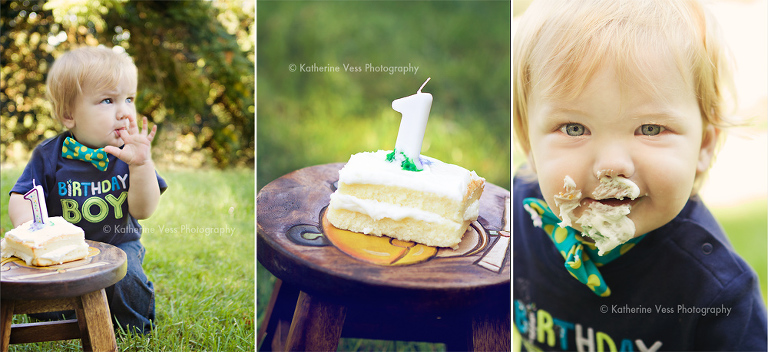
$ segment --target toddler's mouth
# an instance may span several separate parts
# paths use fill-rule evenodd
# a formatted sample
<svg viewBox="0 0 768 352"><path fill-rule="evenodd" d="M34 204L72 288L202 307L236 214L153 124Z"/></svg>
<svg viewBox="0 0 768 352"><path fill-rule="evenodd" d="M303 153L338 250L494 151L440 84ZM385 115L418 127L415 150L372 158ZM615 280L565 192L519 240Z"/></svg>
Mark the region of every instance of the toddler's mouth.
<svg viewBox="0 0 768 352"><path fill-rule="evenodd" d="M628 198L620 199L616 198L598 199L587 198L584 205L588 205L593 202L601 203L605 205L614 207L627 205L632 206L636 203L636 199L626 199Z"/></svg>
<svg viewBox="0 0 768 352"><path fill-rule="evenodd" d="M575 223L581 226L581 232L596 241L600 256L619 245L629 240L634 236L635 228L633 221L627 217L631 209L639 199L639 187L631 180L621 177L614 178L608 177L601 177L599 186L591 193L591 198L581 198L581 191L577 189L574 180L566 176L564 182L564 191L555 196L555 202L560 209L561 227L571 226ZM582 215L577 218L573 210L584 205Z"/></svg>

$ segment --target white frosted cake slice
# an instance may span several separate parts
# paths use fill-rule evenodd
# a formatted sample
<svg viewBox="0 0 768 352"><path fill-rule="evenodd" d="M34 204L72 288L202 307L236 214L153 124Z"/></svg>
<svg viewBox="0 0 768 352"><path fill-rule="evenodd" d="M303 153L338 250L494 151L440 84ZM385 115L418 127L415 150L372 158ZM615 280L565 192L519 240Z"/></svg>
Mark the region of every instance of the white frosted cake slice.
<svg viewBox="0 0 768 352"><path fill-rule="evenodd" d="M31 229L33 221L31 220L6 233L0 245L3 259L14 256L24 260L27 265L46 266L60 264L84 258L88 255L88 246L85 241L83 229L68 222L62 217L51 217L46 220L46 224L35 231Z"/></svg>
<svg viewBox="0 0 768 352"><path fill-rule="evenodd" d="M483 190L485 180L472 171L428 157L420 156L425 168L421 171L404 171L399 162L387 162L388 151L376 151L353 154L346 165L339 172L338 188L333 194L326 214L329 222L338 228L378 236L384 235L406 241L412 241L431 246L456 248L470 223L478 218L479 200Z"/></svg>

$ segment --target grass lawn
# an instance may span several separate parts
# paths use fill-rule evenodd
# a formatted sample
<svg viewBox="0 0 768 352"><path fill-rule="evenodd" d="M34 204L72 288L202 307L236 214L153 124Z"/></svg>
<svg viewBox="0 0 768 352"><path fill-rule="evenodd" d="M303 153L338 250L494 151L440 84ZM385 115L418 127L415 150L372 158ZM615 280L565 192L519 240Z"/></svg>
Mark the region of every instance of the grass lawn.
<svg viewBox="0 0 768 352"><path fill-rule="evenodd" d="M159 171L170 186L161 198L160 206L150 219L141 222L145 230L141 240L147 250L143 268L156 289L156 329L150 338L118 332L117 343L120 351L253 351L255 338L254 309L254 172L250 170L190 170L186 171ZM22 169L3 169L0 200L2 211L0 215L0 233L12 228L7 214L8 194ZM10 351L81 351L79 340L10 346ZM220 228L229 228L230 234L210 233ZM15 316L14 323L25 322L27 317Z"/></svg>
<svg viewBox="0 0 768 352"><path fill-rule="evenodd" d="M719 208L711 209L714 215L718 219L739 255L748 262L757 273L760 281L764 301L768 302L768 294L766 287L768 272L768 260L766 250L768 246L768 223L765 218L768 213L768 206L765 200L756 200L735 208Z"/></svg>

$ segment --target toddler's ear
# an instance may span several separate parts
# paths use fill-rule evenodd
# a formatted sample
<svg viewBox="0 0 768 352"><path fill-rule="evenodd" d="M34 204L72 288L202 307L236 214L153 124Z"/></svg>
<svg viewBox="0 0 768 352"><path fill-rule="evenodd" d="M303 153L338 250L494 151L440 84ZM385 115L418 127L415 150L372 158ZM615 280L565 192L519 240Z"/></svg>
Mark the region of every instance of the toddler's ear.
<svg viewBox="0 0 768 352"><path fill-rule="evenodd" d="M721 132L720 129L710 124L708 124L705 128L703 135L697 168L697 173L702 173L707 171L710 167L713 160L718 140L718 137Z"/></svg>
<svg viewBox="0 0 768 352"><path fill-rule="evenodd" d="M62 117L61 121L62 123L66 128L71 130L71 129L75 127L75 120L71 114L66 114Z"/></svg>

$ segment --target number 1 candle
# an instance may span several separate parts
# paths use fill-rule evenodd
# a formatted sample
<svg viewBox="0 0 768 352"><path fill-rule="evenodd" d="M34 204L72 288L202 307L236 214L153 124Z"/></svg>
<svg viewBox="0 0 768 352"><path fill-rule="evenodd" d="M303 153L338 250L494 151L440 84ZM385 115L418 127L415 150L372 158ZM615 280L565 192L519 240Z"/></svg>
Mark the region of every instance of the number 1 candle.
<svg viewBox="0 0 768 352"><path fill-rule="evenodd" d="M47 209L45 201L45 197L43 189L41 185L35 185L35 181L33 179L33 188L24 195L24 199L30 200L32 206L33 214L33 223L31 227L33 231L38 229L44 226L46 221L48 217Z"/></svg>
<svg viewBox="0 0 768 352"><path fill-rule="evenodd" d="M402 116L393 154L396 158L401 152L405 157L406 161L411 160L415 169L410 171L420 171L424 169L419 157L433 98L431 94L422 92L422 90L430 79L429 77L418 90L416 94L401 98L393 101L392 106L394 110L400 112Z"/></svg>

